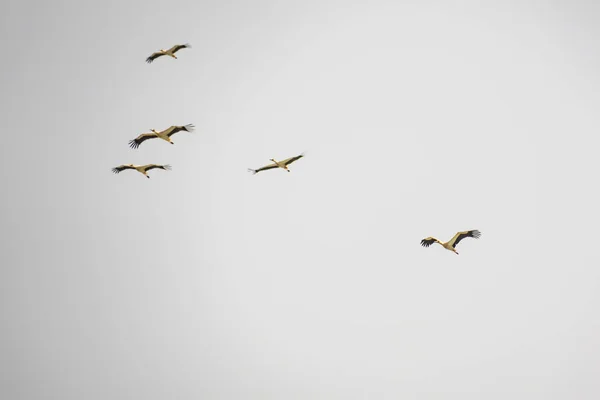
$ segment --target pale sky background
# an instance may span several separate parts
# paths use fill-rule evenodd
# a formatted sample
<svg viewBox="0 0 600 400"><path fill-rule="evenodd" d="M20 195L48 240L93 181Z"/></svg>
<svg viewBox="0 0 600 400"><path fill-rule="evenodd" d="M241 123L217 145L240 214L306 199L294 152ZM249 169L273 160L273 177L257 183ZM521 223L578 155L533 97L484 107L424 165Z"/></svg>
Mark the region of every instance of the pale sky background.
<svg viewBox="0 0 600 400"><path fill-rule="evenodd" d="M53 399L417 399L421 400L600 399L600 261L597 242L600 105L600 3L592 1L130 1L10 1L0 4L2 67L0 97L3 123L0 272L0 399ZM192 122L197 131L174 135L174 147L156 139L133 151L126 143L142 132ZM459 257L438 246L422 248L419 240L430 235L446 240L466 229L481 229L482 238L459 243ZM114 176L110 169L122 163L170 163L173 171L152 170L150 180L131 170ZM277 169L252 176L246 170L306 151L308 155L291 166L291 174ZM154 51L187 41L194 47L178 52L179 60L162 58L149 65L143 61Z"/></svg>

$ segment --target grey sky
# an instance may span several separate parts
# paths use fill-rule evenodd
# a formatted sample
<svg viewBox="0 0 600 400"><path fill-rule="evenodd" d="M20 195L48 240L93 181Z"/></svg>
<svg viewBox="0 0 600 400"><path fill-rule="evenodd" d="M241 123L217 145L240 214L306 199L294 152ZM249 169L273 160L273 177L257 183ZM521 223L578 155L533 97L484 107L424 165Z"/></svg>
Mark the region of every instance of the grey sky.
<svg viewBox="0 0 600 400"><path fill-rule="evenodd" d="M0 278L0 397L7 399L518 399L597 399L600 395L599 262L595 243L598 223L599 33L600 4L594 2L448 1L349 1L29 2L7 1L0 5L3 56L0 97L3 117ZM196 131L174 135L175 146L153 140L132 151L126 143L148 129L195 123ZM429 234L445 241L465 229L480 229L481 240L464 239L457 256L437 246L424 250L418 242ZM122 163L169 163L173 171L152 170L150 180L131 170L115 175L109 170ZM277 169L253 176L245 170L308 151L287 173ZM194 47L178 52L179 60L161 58L148 66L143 60L156 50L187 42Z"/></svg>

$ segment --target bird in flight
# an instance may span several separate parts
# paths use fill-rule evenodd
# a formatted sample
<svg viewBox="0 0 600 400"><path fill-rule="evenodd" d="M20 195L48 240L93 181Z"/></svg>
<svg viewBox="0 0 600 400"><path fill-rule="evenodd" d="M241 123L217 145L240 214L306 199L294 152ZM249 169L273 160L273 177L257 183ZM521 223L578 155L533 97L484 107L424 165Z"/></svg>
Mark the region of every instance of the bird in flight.
<svg viewBox="0 0 600 400"><path fill-rule="evenodd" d="M300 154L300 155L286 159L282 161L277 161L273 158L269 159L274 163L262 167L257 169L247 169L254 174L263 171L275 168L281 168L289 172L288 165L301 158L304 157L305 153Z"/></svg>
<svg viewBox="0 0 600 400"><path fill-rule="evenodd" d="M194 125L190 124L183 126L172 126L165 130L159 132L153 129L150 129L151 132L142 134L133 140L130 141L129 144L131 148L136 149L145 141L150 139L159 138L164 140L172 144L174 144L171 139L171 136L178 132L183 131L192 132L194 129Z"/></svg>
<svg viewBox="0 0 600 400"><path fill-rule="evenodd" d="M154 53L148 57L147 57L146 61L147 63L151 63L157 58L166 55L176 59L175 53L180 50L186 48L191 48L191 44L187 44L179 45L179 44L174 46L167 50L162 49Z"/></svg>
<svg viewBox="0 0 600 400"><path fill-rule="evenodd" d="M148 178L151 178L147 174L148 171L154 169L170 170L172 166L168 165L158 165L154 164L140 165L126 164L113 168L112 171L117 174L124 170L129 169L136 170L141 173Z"/></svg>
<svg viewBox="0 0 600 400"><path fill-rule="evenodd" d="M481 236L480 231L476 230L472 230L466 231L456 233L454 237L450 241L443 243L434 237L430 237L426 238L421 241L421 246L428 247L435 242L441 245L446 249L453 252L458 255L458 253L455 248L462 239L469 237L477 239Z"/></svg>

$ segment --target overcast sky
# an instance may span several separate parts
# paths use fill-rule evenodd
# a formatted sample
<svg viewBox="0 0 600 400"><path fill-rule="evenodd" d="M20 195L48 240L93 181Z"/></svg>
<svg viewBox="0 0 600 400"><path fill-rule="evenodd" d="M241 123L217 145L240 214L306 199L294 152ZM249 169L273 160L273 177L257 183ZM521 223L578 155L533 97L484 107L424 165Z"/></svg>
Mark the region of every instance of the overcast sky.
<svg viewBox="0 0 600 400"><path fill-rule="evenodd" d="M0 270L0 398L13 400L198 399L300 399L539 400L600 398L600 265L597 248L600 103L600 3L589 1L160 1L10 1L0 4L0 38L3 50L0 99L3 123ZM131 150L126 143L143 132L192 123L197 131L176 133L173 146L157 139ZM436 245L425 249L418 242L429 235L447 241L459 230L480 229L482 238L461 241L456 255ZM134 170L112 175L111 168L123 164L170 163L173 171L153 170L148 180ZM276 169L252 175L247 170L305 152L307 156L291 165L291 173ZM144 61L153 51L189 41L193 47L148 65Z"/></svg>

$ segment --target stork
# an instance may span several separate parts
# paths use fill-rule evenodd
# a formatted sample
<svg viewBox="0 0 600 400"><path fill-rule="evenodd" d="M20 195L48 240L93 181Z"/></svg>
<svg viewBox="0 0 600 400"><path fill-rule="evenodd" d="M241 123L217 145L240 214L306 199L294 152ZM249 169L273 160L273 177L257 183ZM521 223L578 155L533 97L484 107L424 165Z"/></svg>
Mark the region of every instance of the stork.
<svg viewBox="0 0 600 400"><path fill-rule="evenodd" d="M141 134L136 138L130 141L129 144L131 148L136 149L145 141L150 139L159 138L164 140L172 144L174 144L172 140L171 141L171 136L178 132L183 131L191 132L195 129L193 124L189 124L184 126L172 126L164 130L159 132L154 129L150 129L151 132Z"/></svg>
<svg viewBox="0 0 600 400"><path fill-rule="evenodd" d="M458 253L455 248L459 243L462 239L469 237L473 238L478 239L481 235L480 231L476 230L471 230L469 231L464 231L456 233L450 241L443 243L437 239L433 237L429 237L422 240L421 243L422 246L427 247L434 243L438 243L446 249L453 252L458 255Z"/></svg>
<svg viewBox="0 0 600 400"><path fill-rule="evenodd" d="M300 155L286 159L281 161L277 161L273 158L270 159L273 163L262 167L257 169L247 169L254 174L263 171L276 168L281 168L289 172L288 165L301 158L304 157L305 153L300 154Z"/></svg>
<svg viewBox="0 0 600 400"><path fill-rule="evenodd" d="M176 59L175 53L180 50L186 48L191 48L191 44L187 44L179 45L179 44L174 46L167 50L162 49L154 53L148 57L147 57L146 61L147 63L151 63L157 58L166 55Z"/></svg>
<svg viewBox="0 0 600 400"><path fill-rule="evenodd" d="M136 170L141 173L148 178L150 178L147 173L149 170L155 169L170 170L172 166L168 165L161 165L153 164L141 165L125 164L114 168L111 170L116 174L117 174L124 170L129 169Z"/></svg>

